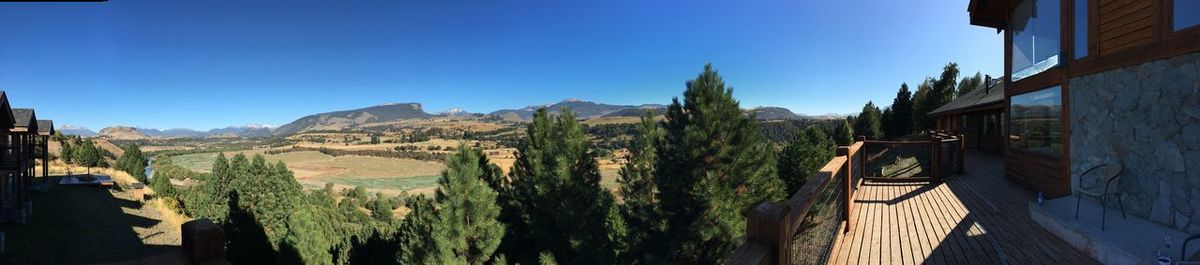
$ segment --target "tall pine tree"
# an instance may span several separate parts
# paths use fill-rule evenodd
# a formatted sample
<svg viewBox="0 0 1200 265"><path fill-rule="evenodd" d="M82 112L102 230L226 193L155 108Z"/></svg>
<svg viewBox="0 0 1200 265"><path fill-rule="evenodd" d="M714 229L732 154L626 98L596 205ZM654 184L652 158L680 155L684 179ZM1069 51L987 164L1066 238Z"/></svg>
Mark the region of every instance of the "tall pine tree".
<svg viewBox="0 0 1200 265"><path fill-rule="evenodd" d="M912 133L913 123L913 102L912 95L906 83L902 83L891 106L892 114L892 121L894 128L894 132L888 137L899 137L908 135Z"/></svg>
<svg viewBox="0 0 1200 265"><path fill-rule="evenodd" d="M799 190L811 176L833 157L835 145L831 137L827 136L822 129L815 126L811 126L797 133L794 139L787 144L782 151L778 163L778 169L779 175L786 185L788 194L792 194Z"/></svg>
<svg viewBox="0 0 1200 265"><path fill-rule="evenodd" d="M457 152L447 158L447 169L443 172L435 198L437 219L433 229L433 238L441 264L483 264L493 259L493 252L497 249L504 234L504 225L497 220L501 209L496 203L497 193L489 187L484 180L501 174L499 167L488 163L481 150L461 145Z"/></svg>
<svg viewBox="0 0 1200 265"><path fill-rule="evenodd" d="M657 191L654 180L654 163L656 162L655 145L662 137L662 132L654 118L653 113L647 112L642 118L637 130L635 137L629 144L629 153L626 157L626 162L619 171L618 186L618 191L624 202L619 206L621 215L626 224L628 233L625 241L629 248L625 254L627 263L638 261L642 263L648 263L657 258L658 253L662 248L662 244L651 239L660 238L666 224L658 209Z"/></svg>
<svg viewBox="0 0 1200 265"><path fill-rule="evenodd" d="M512 230L506 236L505 243L508 258L524 264L536 263L538 253L545 251L553 255L556 260L569 264L610 264L616 262L624 232L624 224L615 208L615 199L611 193L600 186L600 174L591 142L584 134L582 128L570 110L564 108L557 117L552 117L544 107L534 114L533 122L528 125L526 138L518 147L517 159L510 174L511 188L500 190L513 194L500 197L516 201L504 203L506 213L504 219Z"/></svg>
<svg viewBox="0 0 1200 265"><path fill-rule="evenodd" d="M855 119L854 130L858 135L867 137L867 138L872 140L881 139L883 136L880 110L870 101L863 107L859 116Z"/></svg>
<svg viewBox="0 0 1200 265"><path fill-rule="evenodd" d="M665 138L656 145L655 181L659 191L662 211L668 223L664 241L671 252L669 258L673 263L696 264L710 264L719 263L734 250L745 231L745 219L742 215L743 210L763 201L778 200L784 197L784 187L776 175L773 151L763 138L758 123L742 113L738 101L733 98L731 89L726 87L722 79L709 64L695 79L688 81L682 103L677 97L668 108L663 128Z"/></svg>

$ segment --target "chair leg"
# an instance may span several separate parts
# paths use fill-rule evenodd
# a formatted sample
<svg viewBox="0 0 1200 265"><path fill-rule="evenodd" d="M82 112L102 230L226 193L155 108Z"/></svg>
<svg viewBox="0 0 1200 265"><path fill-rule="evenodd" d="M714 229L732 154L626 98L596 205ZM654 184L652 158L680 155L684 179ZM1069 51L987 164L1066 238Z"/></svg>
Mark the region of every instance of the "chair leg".
<svg viewBox="0 0 1200 265"><path fill-rule="evenodd" d="M1106 203L1106 198L1103 197L1105 196L1101 196L1101 199L1100 199L1102 207L1102 218L1101 216L1102 221L1102 225L1101 230L1103 231L1105 230L1106 218L1106 208L1107 210Z"/></svg>
<svg viewBox="0 0 1200 265"><path fill-rule="evenodd" d="M1121 194L1117 193L1119 194L1116 194L1122 215L1123 220L1124 219L1128 219L1127 218L1123 205L1123 200L1121 196Z"/></svg>
<svg viewBox="0 0 1200 265"><path fill-rule="evenodd" d="M1080 198L1079 195L1080 194L1075 194L1075 219L1079 219L1079 206L1080 200L1084 200L1084 198Z"/></svg>

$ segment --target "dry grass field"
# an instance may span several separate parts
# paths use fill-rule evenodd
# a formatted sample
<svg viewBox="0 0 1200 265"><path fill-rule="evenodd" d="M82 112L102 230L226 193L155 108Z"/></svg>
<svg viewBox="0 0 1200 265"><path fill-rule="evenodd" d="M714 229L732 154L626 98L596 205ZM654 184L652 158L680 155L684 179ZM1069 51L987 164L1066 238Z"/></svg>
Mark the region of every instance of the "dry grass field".
<svg viewBox="0 0 1200 265"><path fill-rule="evenodd" d="M343 156L335 157L312 151L292 152L265 156L268 162L282 161L293 171L298 182L310 189L324 188L325 183L333 183L339 188L365 187L374 192L380 192L393 195L406 191L413 193L431 193L437 178L446 167L441 163L407 159L355 156ZM209 172L217 153L201 153L175 156L171 158L173 163L198 172ZM260 150L238 152L248 155L261 154ZM235 153L227 153L228 157Z"/></svg>

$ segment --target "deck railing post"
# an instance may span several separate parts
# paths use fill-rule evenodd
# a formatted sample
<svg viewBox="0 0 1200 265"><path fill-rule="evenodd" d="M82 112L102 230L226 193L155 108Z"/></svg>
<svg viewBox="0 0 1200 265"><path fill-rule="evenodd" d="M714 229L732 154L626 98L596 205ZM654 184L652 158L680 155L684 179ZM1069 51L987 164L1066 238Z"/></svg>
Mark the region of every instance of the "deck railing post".
<svg viewBox="0 0 1200 265"><path fill-rule="evenodd" d="M940 140L937 135L937 131L931 131L929 135L930 139L931 149L931 177L936 180L940 180L941 175L939 170L941 162L940 152Z"/></svg>
<svg viewBox="0 0 1200 265"><path fill-rule="evenodd" d="M964 168L965 160L965 151L966 145L965 140L965 136L962 132L957 135L959 139L958 162L958 173L962 174L965 173L965 166Z"/></svg>
<svg viewBox="0 0 1200 265"><path fill-rule="evenodd" d="M789 209L789 205L770 202L762 202L752 208L747 214L746 235L747 243L752 242L756 242L768 246L771 250L777 264L791 264L791 247L793 231L791 231L792 226L787 219Z"/></svg>
<svg viewBox="0 0 1200 265"><path fill-rule="evenodd" d="M855 181L855 186L857 186L859 180L866 176L866 166L869 152L867 152L867 147L866 140L867 140L865 136L860 136L858 141L862 143L859 150L856 152L855 156L861 156L860 162L857 166L859 169L859 173L858 178L853 178Z"/></svg>
<svg viewBox="0 0 1200 265"><path fill-rule="evenodd" d="M843 179L844 192L842 208L844 209L842 218L846 223L843 233L849 232L852 225L851 217L853 194L852 188L853 184L852 182L853 176L853 157L850 153L850 147L846 146L837 147L836 154L838 156L845 156L847 160L843 165L842 171L845 172Z"/></svg>

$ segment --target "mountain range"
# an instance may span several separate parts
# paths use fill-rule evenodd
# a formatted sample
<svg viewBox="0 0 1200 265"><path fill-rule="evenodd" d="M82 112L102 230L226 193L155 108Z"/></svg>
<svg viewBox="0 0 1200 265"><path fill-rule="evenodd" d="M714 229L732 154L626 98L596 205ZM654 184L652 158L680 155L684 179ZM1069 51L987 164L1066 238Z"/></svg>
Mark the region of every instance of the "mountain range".
<svg viewBox="0 0 1200 265"><path fill-rule="evenodd" d="M125 139L199 137L253 137L290 135L306 131L323 130L341 130L372 123L379 123L412 119L426 119L438 117L453 117L486 116L482 114L472 113L459 109L452 109L434 114L426 112L420 103L391 103L364 108L329 112L309 115L275 128L264 125L234 126L203 131L187 129L170 129L164 130L116 126L102 129L97 135L113 138ZM626 105L613 105L575 99L568 99L557 103L531 106L519 109L504 109L491 112L486 115L517 122L530 120L538 108L547 107L551 113L557 113L564 108L569 109L580 119L589 119L607 117L640 117L648 111L658 115L665 113L667 106L658 104ZM829 114L818 116L809 116L795 113L783 107L758 107L745 110L760 120L790 120L813 119L823 120L845 117L845 115ZM96 135L86 128L65 126L61 129L65 134Z"/></svg>

